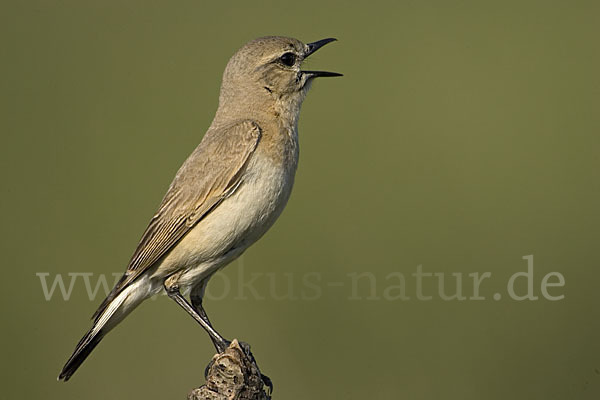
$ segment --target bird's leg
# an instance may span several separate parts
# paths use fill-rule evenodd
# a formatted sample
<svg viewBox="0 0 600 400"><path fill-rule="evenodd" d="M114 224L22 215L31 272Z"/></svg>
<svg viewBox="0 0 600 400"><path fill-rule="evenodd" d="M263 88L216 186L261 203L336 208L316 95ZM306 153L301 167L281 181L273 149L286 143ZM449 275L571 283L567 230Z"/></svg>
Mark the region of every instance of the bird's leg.
<svg viewBox="0 0 600 400"><path fill-rule="evenodd" d="M198 292L192 291L190 297L192 306L203 321L209 326L216 332L211 323L207 315L207 314L202 305L202 296L203 292ZM219 347L223 345L225 350L231 343L231 342L221 337L221 341L216 343L212 336L211 337L213 343L219 352L220 353Z"/></svg>
<svg viewBox="0 0 600 400"><path fill-rule="evenodd" d="M205 289L209 279L205 279L198 284L191 290L190 297L191 303L200 316L208 324L212 326L202 305ZM253 355L248 344L244 342L239 342L240 346L244 351L247 357L258 367ZM263 382L269 389L271 394L273 390L273 385L270 378L259 371ZM209 370L212 365L212 361L205 369L205 378L207 375ZM231 342L227 341L227 348ZM215 342L215 347L218 345Z"/></svg>
<svg viewBox="0 0 600 400"><path fill-rule="evenodd" d="M220 353L224 352L227 347L229 346L230 342L224 339L211 325L206 316L206 313L204 313L205 320L184 297L180 292L177 283L179 276L176 274L169 277L164 283L164 287L168 296L183 308L189 314L205 329L215 346L216 350Z"/></svg>
<svg viewBox="0 0 600 400"><path fill-rule="evenodd" d="M190 297L191 303L198 313L207 323L212 325L209 320L208 316L202 306L203 298L206 286L208 282L208 279L204 279L197 284L193 287L190 293Z"/></svg>

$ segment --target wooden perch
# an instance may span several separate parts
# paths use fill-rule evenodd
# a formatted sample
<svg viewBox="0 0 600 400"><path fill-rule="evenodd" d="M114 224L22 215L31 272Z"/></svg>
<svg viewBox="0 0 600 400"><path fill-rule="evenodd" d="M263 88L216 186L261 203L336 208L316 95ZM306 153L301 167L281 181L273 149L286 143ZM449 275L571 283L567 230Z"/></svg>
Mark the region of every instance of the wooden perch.
<svg viewBox="0 0 600 400"><path fill-rule="evenodd" d="M272 385L269 378L262 375L250 350L249 344L241 343L234 339L228 348L222 353L215 355L205 370L206 384L188 393L188 400L271 400L270 394L272 390ZM265 391L265 384L270 390Z"/></svg>

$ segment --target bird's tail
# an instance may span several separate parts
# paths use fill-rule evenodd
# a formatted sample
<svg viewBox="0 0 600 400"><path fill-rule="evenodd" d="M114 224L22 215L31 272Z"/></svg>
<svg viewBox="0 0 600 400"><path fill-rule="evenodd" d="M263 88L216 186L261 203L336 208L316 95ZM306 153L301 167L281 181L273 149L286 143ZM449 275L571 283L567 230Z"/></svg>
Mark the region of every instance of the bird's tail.
<svg viewBox="0 0 600 400"><path fill-rule="evenodd" d="M124 318L142 299L135 296L129 296L134 291L132 286L123 291L104 306L100 313L95 319L93 327L87 332L79 342L70 358L67 361L57 379L67 382L106 334Z"/></svg>
<svg viewBox="0 0 600 400"><path fill-rule="evenodd" d="M70 378L102 339L104 335L101 331L95 332L94 327L87 332L77 345L73 353L64 366L58 378L58 380L68 381Z"/></svg>

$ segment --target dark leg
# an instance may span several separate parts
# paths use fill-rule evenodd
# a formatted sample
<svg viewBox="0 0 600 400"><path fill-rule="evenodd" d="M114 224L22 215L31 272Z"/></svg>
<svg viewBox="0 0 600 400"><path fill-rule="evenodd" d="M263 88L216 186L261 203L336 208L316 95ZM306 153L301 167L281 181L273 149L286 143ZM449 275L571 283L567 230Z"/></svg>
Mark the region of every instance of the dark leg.
<svg viewBox="0 0 600 400"><path fill-rule="evenodd" d="M202 296L197 293L192 292L191 296L190 294L191 303L193 307L203 321L214 330L210 321L202 305ZM225 343L224 349L228 347L231 343L231 342L221 337L222 342L215 342L211 335L213 342L218 351L221 344ZM220 354L223 351L219 351Z"/></svg>
<svg viewBox="0 0 600 400"><path fill-rule="evenodd" d="M205 279L192 288L190 295L191 304L203 320L208 324L212 326L206 313L202 305L203 298L208 279ZM246 354L247 357L258 367L248 344L244 342L240 342L240 345ZM261 375L263 382L269 389L269 393L272 393L273 389L273 384L269 377L261 373ZM206 366L205 377L207 376L208 371L212 364ZM231 342L227 341L227 348ZM216 348L218 343L214 343Z"/></svg>
<svg viewBox="0 0 600 400"><path fill-rule="evenodd" d="M211 325L204 311L204 317L199 314L188 302L179 291L179 287L170 279L166 280L164 286L168 296L174 300L178 304L189 314L205 329L212 341L218 353L222 353L229 346L230 342L224 339Z"/></svg>
<svg viewBox="0 0 600 400"><path fill-rule="evenodd" d="M208 281L205 279L198 284L193 287L190 293L190 299L192 305L198 313L207 323L211 324L205 311L202 306L203 297L205 290L206 285Z"/></svg>

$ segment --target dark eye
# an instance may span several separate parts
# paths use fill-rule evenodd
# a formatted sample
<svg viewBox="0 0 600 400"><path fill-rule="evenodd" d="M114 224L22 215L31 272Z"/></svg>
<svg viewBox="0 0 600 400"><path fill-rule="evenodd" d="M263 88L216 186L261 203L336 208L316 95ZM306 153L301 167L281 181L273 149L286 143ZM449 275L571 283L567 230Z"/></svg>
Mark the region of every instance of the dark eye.
<svg viewBox="0 0 600 400"><path fill-rule="evenodd" d="M289 52L282 55L279 60L282 64L289 67L293 66L296 60L296 55L290 52Z"/></svg>

